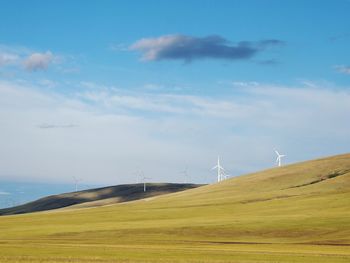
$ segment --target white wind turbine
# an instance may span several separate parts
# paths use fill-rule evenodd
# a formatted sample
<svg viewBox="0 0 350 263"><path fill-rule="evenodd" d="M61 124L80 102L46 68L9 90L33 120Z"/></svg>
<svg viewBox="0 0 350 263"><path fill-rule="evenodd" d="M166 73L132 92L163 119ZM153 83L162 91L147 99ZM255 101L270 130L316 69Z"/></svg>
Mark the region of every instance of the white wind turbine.
<svg viewBox="0 0 350 263"><path fill-rule="evenodd" d="M137 183L142 183L143 173L143 171L141 170L137 170L139 171L135 171L134 174L135 176L136 174L137 180L136 178Z"/></svg>
<svg viewBox="0 0 350 263"><path fill-rule="evenodd" d="M212 170L217 169L217 182L219 182L227 178L226 177L226 176L224 168L220 165L220 158L218 155L217 164L217 165L212 168Z"/></svg>
<svg viewBox="0 0 350 263"><path fill-rule="evenodd" d="M184 175L185 179L185 183L189 183L190 179L190 177L188 173L188 166L186 166L184 170L180 172L180 173Z"/></svg>
<svg viewBox="0 0 350 263"><path fill-rule="evenodd" d="M140 182L143 183L143 190L145 193L147 189L146 182L147 179L152 179L148 177L146 177L145 178L144 173L141 169L138 174L139 178L140 178Z"/></svg>
<svg viewBox="0 0 350 263"><path fill-rule="evenodd" d="M74 176L71 177L73 178L75 185L75 192L79 191L78 190L78 186L79 182L83 181L81 180L83 179L80 179Z"/></svg>
<svg viewBox="0 0 350 263"><path fill-rule="evenodd" d="M277 150L275 150L276 156L277 154L276 163L278 163L279 168L282 164L281 163L281 159L287 155L280 154Z"/></svg>

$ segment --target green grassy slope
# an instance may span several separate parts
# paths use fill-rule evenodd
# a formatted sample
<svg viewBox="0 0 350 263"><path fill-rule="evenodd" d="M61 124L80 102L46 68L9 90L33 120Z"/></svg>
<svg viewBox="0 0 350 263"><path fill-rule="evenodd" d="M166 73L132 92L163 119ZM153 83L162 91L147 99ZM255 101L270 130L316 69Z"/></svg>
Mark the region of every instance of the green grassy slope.
<svg viewBox="0 0 350 263"><path fill-rule="evenodd" d="M201 186L201 185L192 184L162 183L147 183L147 192L144 192L144 187L142 183L137 184L131 184L112 186L68 193L49 196L22 205L4 209L0 209L0 215L5 215L18 214L42 211L67 207L92 207L125 202L135 200L186 190Z"/></svg>
<svg viewBox="0 0 350 263"><path fill-rule="evenodd" d="M347 154L268 170L235 178L216 184L148 199L89 209L62 210L32 214L0 217L0 262L250 262L350 262L350 155Z"/></svg>

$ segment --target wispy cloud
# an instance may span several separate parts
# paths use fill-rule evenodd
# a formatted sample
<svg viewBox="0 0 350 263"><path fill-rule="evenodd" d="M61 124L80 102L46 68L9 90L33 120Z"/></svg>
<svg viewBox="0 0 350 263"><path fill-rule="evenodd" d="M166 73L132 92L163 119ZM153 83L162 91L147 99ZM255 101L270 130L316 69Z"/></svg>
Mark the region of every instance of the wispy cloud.
<svg viewBox="0 0 350 263"><path fill-rule="evenodd" d="M58 86L59 83L58 82L47 79L42 79L38 81L38 83L39 85L44 87L53 88L57 86Z"/></svg>
<svg viewBox="0 0 350 263"><path fill-rule="evenodd" d="M329 37L329 40L332 41L336 41L348 38L350 38L350 33L342 33L344 34L340 34Z"/></svg>
<svg viewBox="0 0 350 263"><path fill-rule="evenodd" d="M235 87L245 87L249 88L256 87L262 85L258 82L252 81L244 82L246 81L234 81L229 83L231 84Z"/></svg>
<svg viewBox="0 0 350 263"><path fill-rule="evenodd" d="M129 50L127 45L122 43L112 43L109 45L109 49L113 51L127 51Z"/></svg>
<svg viewBox="0 0 350 263"><path fill-rule="evenodd" d="M278 65L280 62L274 59L266 59L268 60L263 60L257 61L258 64L265 65L269 65L271 66Z"/></svg>
<svg viewBox="0 0 350 263"><path fill-rule="evenodd" d="M273 39L269 39L255 42L249 41L241 41L237 43L233 43L221 36L215 35L204 37L196 37L184 35L166 35L155 38L144 38L136 42L130 46L130 50L138 51L142 53L142 59L148 61L171 60L180 60L189 61L203 59L215 59L238 60L246 60L251 58L260 52L270 47L283 45L284 41Z"/></svg>
<svg viewBox="0 0 350 263"><path fill-rule="evenodd" d="M279 147L288 153L289 159L294 161L347 151L350 146L348 138L350 131L348 116L350 109L350 94L346 89L336 90L315 84L292 87L251 82L230 82L237 87L241 87L239 97L235 88L232 94L214 97L202 95L181 95L169 93L154 94L121 90L106 86L99 87L97 83L81 89L79 93L63 95L51 89L43 91L30 85L0 82L0 110L1 128L0 145L0 176L10 175L18 178L54 180L58 178L69 181L72 173L91 183L123 183L130 182L130 176L135 166L139 166L156 181L178 181L178 169L188 160L191 160L191 170L195 181L203 183L203 176L211 176L210 168L218 153L223 156L227 169L237 172L247 172L273 165L273 147ZM72 128L68 127L76 123L80 125Z"/></svg>
<svg viewBox="0 0 350 263"><path fill-rule="evenodd" d="M10 195L10 193L9 192L1 191L0 190L0 195Z"/></svg>
<svg viewBox="0 0 350 263"><path fill-rule="evenodd" d="M350 72L350 66L340 65L338 65L334 67L337 71L344 74L348 74L349 76Z"/></svg>
<svg viewBox="0 0 350 263"><path fill-rule="evenodd" d="M19 58L18 55L9 53L0 53L0 67L2 66L14 64L18 61Z"/></svg>

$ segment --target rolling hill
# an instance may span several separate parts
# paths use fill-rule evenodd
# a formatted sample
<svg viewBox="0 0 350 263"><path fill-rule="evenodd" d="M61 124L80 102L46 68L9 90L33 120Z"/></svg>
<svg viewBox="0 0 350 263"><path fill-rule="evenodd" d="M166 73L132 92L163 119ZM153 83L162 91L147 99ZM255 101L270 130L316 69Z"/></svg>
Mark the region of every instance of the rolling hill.
<svg viewBox="0 0 350 263"><path fill-rule="evenodd" d="M350 154L335 156L271 169L230 179L216 184L204 186L180 192L124 203L91 208L63 210L0 217L0 262L237 262L241 263L292 262L324 262L341 263L350 261Z"/></svg>
<svg viewBox="0 0 350 263"><path fill-rule="evenodd" d="M124 202L156 196L190 189L201 186L202 185L190 184L162 183L148 183L146 192L143 191L143 184L129 184L106 187L86 190L49 196L22 205L4 209L0 209L0 215L6 215L27 213L50 210L72 206L77 207L91 207Z"/></svg>

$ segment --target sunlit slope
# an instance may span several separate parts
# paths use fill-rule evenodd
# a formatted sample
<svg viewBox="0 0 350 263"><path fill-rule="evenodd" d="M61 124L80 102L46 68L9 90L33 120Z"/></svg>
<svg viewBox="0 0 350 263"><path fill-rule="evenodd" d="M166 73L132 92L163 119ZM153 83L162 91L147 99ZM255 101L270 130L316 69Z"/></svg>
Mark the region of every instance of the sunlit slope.
<svg viewBox="0 0 350 263"><path fill-rule="evenodd" d="M138 184L129 184L112 186L92 189L49 196L18 206L4 209L0 209L0 215L4 215L19 214L49 210L67 207L92 207L119 203L151 197L190 189L201 186L201 185L192 184L170 183L148 183L146 193L144 190L144 185L140 183Z"/></svg>
<svg viewBox="0 0 350 263"><path fill-rule="evenodd" d="M93 247L99 251L101 257L109 257L116 253L122 258L136 260L135 256L142 252L142 256L152 262L170 262L169 255L163 253L164 249L174 254L174 259L186 259L204 259L199 262L213 262L220 259L224 262L349 262L350 258L349 246L350 242L350 155L346 154L272 169L231 179L220 183L162 196L119 204L87 209L62 210L40 213L0 217L0 250L9 255L19 247L28 246L27 241L56 249L54 252L46 249L41 255L62 255L67 252L63 244L71 249L78 248L82 250ZM113 249L108 255L101 247ZM35 251L30 252L26 255L36 256ZM237 249L244 254L240 258L237 253ZM158 255L164 255L165 261L160 260ZM186 254L191 249L193 258ZM236 257L237 261L227 260Z"/></svg>

